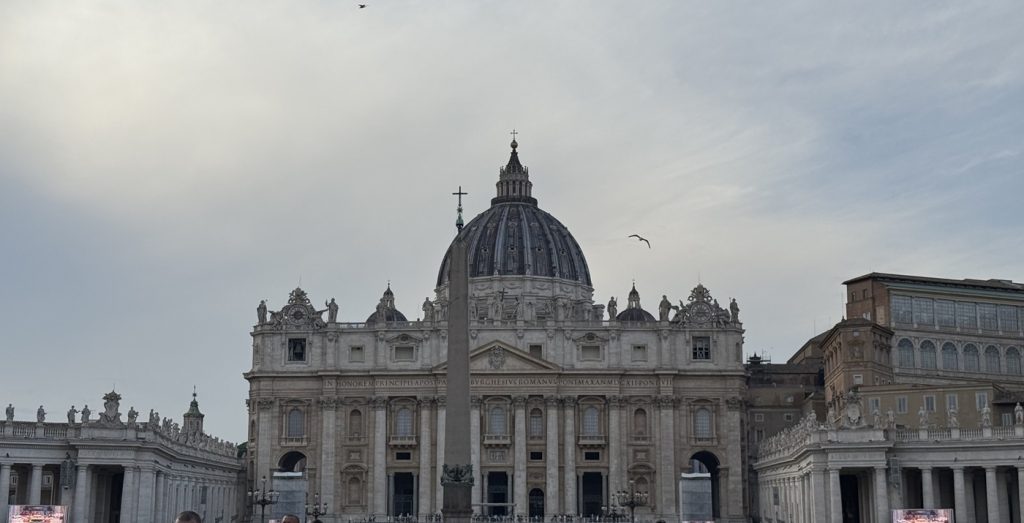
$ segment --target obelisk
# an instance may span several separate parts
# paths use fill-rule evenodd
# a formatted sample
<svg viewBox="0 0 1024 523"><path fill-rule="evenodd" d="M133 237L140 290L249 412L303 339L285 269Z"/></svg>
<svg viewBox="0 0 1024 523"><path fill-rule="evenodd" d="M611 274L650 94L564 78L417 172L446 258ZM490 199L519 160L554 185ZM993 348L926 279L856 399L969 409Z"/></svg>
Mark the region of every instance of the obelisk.
<svg viewBox="0 0 1024 523"><path fill-rule="evenodd" d="M460 231L452 245L449 269L448 340L447 363L447 402L444 463L442 475L443 501L442 513L446 522L459 523L469 523L472 517L471 492L473 481L470 447L470 411L469 332L469 297L467 247L465 238L461 233L461 203L458 223Z"/></svg>

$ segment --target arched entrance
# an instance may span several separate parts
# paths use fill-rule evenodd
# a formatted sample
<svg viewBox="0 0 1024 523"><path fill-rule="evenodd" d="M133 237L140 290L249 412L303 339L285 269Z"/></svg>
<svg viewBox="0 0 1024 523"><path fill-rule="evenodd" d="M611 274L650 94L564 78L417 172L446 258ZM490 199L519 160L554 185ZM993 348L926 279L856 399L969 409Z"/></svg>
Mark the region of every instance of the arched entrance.
<svg viewBox="0 0 1024 523"><path fill-rule="evenodd" d="M296 451L290 451L282 456L279 461L278 468L280 471L287 472L304 472L306 465L306 457L303 453Z"/></svg>
<svg viewBox="0 0 1024 523"><path fill-rule="evenodd" d="M690 472L697 473L706 473L711 474L712 513L715 518L720 517L720 481L719 460L713 453L706 451L701 451L694 454L690 457L691 468Z"/></svg>
<svg viewBox="0 0 1024 523"><path fill-rule="evenodd" d="M531 518L538 517L542 518L544 515L544 492L538 488L534 488L529 491L528 496L528 516Z"/></svg>

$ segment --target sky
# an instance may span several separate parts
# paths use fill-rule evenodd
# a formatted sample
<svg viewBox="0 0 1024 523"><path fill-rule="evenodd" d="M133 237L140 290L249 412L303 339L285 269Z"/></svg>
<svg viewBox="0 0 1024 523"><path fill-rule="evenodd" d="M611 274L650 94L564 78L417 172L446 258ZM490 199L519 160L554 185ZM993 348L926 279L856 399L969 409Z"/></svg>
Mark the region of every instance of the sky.
<svg viewBox="0 0 1024 523"><path fill-rule="evenodd" d="M721 301L737 297L746 331L744 348L783 361L810 337L843 317L843 280L873 271L946 277L1024 280L1024 230L1019 203L1024 190L1024 2L1011 1L779 2L437 1L364 0L369 7L329 0L199 2L6 0L0 7L0 400L16 405L18 419L32 419L39 403L58 421L71 404L100 409L102 394L114 388L143 415L150 409L180 419L196 386L209 433L237 441L243 439L252 328L261 298L276 310L299 283L317 304L335 296L345 322L367 318L390 279L399 309L413 318L433 289L439 264L454 233L455 189L464 187L467 220L488 207L514 129L540 205L568 227L586 253L598 303L626 295L634 278L646 309L655 310L661 294L684 300L699 280ZM635 232L651 240L652 249L626 237Z"/></svg>

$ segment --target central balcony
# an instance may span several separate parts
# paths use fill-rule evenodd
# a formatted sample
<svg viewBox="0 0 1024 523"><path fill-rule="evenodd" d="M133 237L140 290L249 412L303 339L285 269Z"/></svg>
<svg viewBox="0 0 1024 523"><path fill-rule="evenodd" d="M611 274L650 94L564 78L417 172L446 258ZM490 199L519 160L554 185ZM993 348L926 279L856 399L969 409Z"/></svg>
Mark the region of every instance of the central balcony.
<svg viewBox="0 0 1024 523"><path fill-rule="evenodd" d="M597 447L604 447L606 444L606 437L603 435L580 435L578 438L578 445L581 447L588 447L592 448Z"/></svg>
<svg viewBox="0 0 1024 523"><path fill-rule="evenodd" d="M414 448L417 444L417 439L415 435L391 435L389 441L389 446L396 448Z"/></svg>
<svg viewBox="0 0 1024 523"><path fill-rule="evenodd" d="M489 447L506 447L511 445L511 437L507 434L485 434L483 440L483 445Z"/></svg>

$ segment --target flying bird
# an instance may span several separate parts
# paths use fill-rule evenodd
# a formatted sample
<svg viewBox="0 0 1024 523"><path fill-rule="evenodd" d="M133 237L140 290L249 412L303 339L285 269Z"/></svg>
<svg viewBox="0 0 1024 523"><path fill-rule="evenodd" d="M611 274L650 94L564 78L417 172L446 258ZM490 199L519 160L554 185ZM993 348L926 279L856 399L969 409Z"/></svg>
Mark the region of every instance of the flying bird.
<svg viewBox="0 0 1024 523"><path fill-rule="evenodd" d="M358 4L358 8L361 9L366 8L367 5L365 4Z"/></svg>
<svg viewBox="0 0 1024 523"><path fill-rule="evenodd" d="M647 239L640 236L636 234L633 234L627 237L632 238L634 237L638 239L638 241L645 242L650 249L651 247L650 243Z"/></svg>

